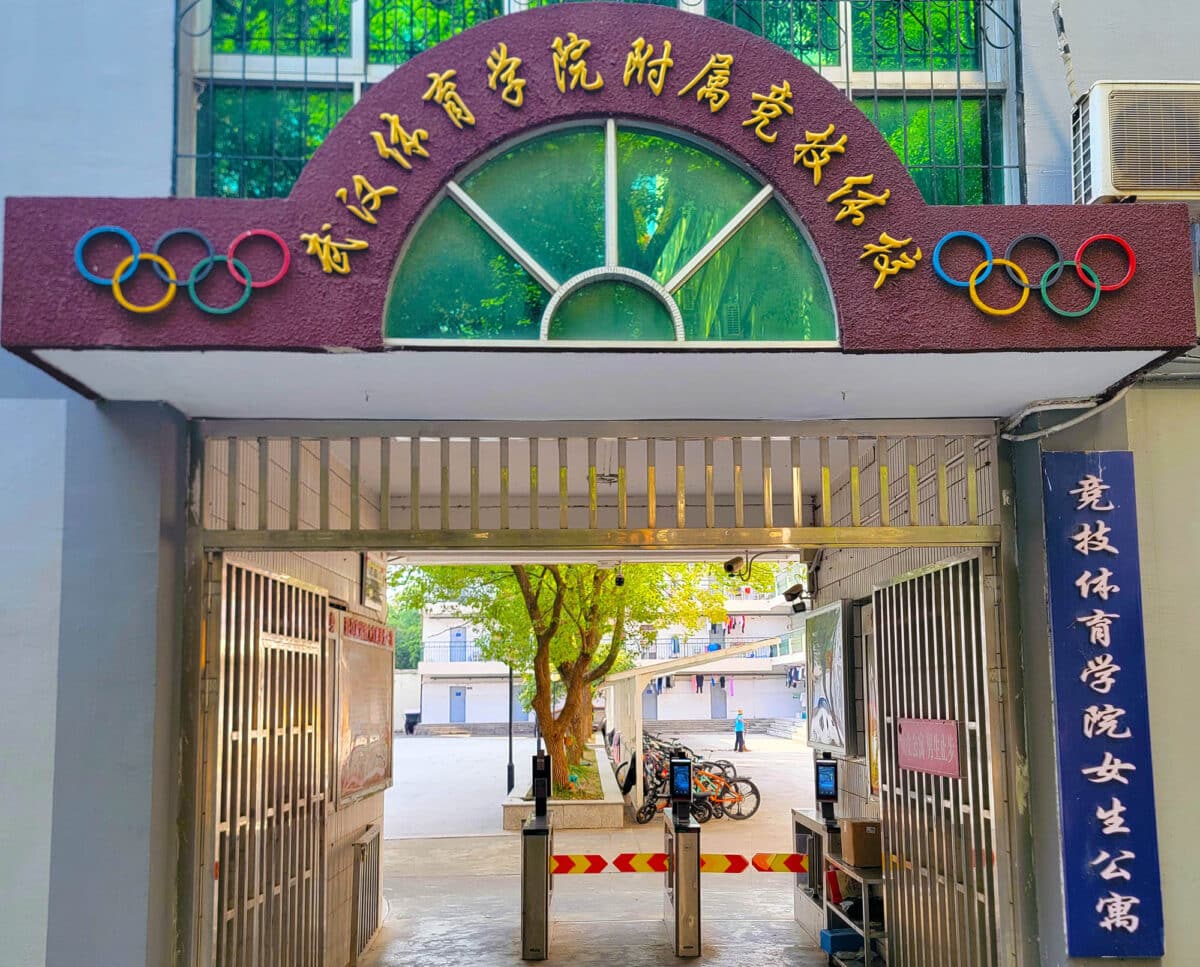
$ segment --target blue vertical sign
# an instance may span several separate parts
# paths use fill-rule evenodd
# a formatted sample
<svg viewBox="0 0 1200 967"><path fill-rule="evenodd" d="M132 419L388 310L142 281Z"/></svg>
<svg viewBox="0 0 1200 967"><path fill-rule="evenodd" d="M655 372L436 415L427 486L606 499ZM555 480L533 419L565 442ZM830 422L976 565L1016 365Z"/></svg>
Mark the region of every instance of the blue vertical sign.
<svg viewBox="0 0 1200 967"><path fill-rule="evenodd" d="M1042 462L1064 880L1068 953L1072 957L1162 957L1164 949L1161 895L1150 740L1133 460L1127 451L1044 453Z"/></svg>

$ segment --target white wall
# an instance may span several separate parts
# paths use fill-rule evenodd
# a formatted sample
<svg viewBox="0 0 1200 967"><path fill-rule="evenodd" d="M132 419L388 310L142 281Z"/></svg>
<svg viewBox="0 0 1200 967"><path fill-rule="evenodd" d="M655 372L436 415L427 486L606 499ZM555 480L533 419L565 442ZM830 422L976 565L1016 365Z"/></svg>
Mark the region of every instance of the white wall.
<svg viewBox="0 0 1200 967"><path fill-rule="evenodd" d="M726 675L726 717L732 719L740 707L747 718L792 718L800 711L802 703L791 699L796 690L786 688L784 675L762 676ZM712 716L712 690L721 686L711 684L711 675L706 673L703 693L694 691L694 674L673 675L673 688L665 689L657 696L658 720L710 720ZM728 694L731 687L734 694Z"/></svg>
<svg viewBox="0 0 1200 967"><path fill-rule="evenodd" d="M420 676L416 670L407 669L394 671L393 708L393 717L394 729L398 731L403 729L405 719L404 715L406 711L419 709L421 702L421 689Z"/></svg>
<svg viewBox="0 0 1200 967"><path fill-rule="evenodd" d="M450 689L459 687L466 688L466 723L507 723L509 716L508 681L464 677L460 679L424 679L421 688L422 724L447 724L450 720Z"/></svg>
<svg viewBox="0 0 1200 967"><path fill-rule="evenodd" d="M1061 4L1078 92L1082 94L1097 80L1200 80L1200 64L1196 57L1196 37L1200 22L1200 7L1192 0L1154 0L1153 4L1132 5L1126 0L1063 0ZM1048 1L1040 4L1022 4L1022 46L1028 198L1033 204L1072 202L1070 167L1072 158L1070 123L1072 104Z"/></svg>
<svg viewBox="0 0 1200 967"><path fill-rule="evenodd" d="M20 793L0 796L0 894L5 898L0 920L5 964L43 964L65 954L78 964L115 956L122 965L165 962L174 891L150 888L162 872L146 852L145 831L135 822L104 828L113 848L141 861L140 883L115 870L108 886L133 911L149 892L150 918L165 928L119 936L129 923L98 924L82 916L50 923L53 782L70 783L70 775L57 775L60 594L63 586L64 478L73 460L66 447L69 413L63 401L80 398L11 355L0 351L0 397L39 396L39 401L6 402L0 410L0 450L20 455L7 474L0 471L0 565L6 600L0 608L0 651L6 658L4 685L0 687L0 775L20 778ZM100 4L81 4L74 0L5 4L0 54L0 199L14 195L166 195L169 191L174 87L172 53L173 4L113 0ZM127 788L144 791L155 765L150 756L135 765ZM130 697L130 706L156 700L152 692ZM92 723L100 737L105 723ZM93 481L100 492L106 481Z"/></svg>

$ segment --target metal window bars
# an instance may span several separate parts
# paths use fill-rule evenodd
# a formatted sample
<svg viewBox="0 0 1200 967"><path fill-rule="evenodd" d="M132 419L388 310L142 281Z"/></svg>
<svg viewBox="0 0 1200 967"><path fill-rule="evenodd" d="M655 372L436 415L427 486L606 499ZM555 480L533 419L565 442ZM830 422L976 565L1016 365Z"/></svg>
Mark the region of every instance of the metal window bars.
<svg viewBox="0 0 1200 967"><path fill-rule="evenodd" d="M305 163L335 123L363 91L424 50L476 24L533 5L526 0L179 0L177 11L177 121L174 180L176 195L212 194L254 197L286 194ZM932 202L957 204L1024 199L1016 85L1020 39L1016 0L680 0L678 8L711 16L775 41L853 98L884 132Z"/></svg>

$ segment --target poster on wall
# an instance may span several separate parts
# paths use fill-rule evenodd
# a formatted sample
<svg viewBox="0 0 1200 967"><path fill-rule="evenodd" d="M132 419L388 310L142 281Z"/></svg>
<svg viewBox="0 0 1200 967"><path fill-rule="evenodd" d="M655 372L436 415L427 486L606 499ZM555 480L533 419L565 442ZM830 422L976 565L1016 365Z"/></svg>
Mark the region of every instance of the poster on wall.
<svg viewBox="0 0 1200 967"><path fill-rule="evenodd" d="M877 798L880 794L880 723L878 669L875 638L870 629L864 629L864 669L866 700L866 738L870 785L870 795Z"/></svg>
<svg viewBox="0 0 1200 967"><path fill-rule="evenodd" d="M362 553L361 560L360 602L363 606L376 609L382 613L386 609L387 597L387 567L384 561L373 557L368 553Z"/></svg>
<svg viewBox="0 0 1200 967"><path fill-rule="evenodd" d="M341 615L342 628L337 651L336 723L337 731L337 808L389 787L392 782L393 697L394 631L387 626L352 615ZM331 622L338 620L336 613L331 613Z"/></svg>
<svg viewBox="0 0 1200 967"><path fill-rule="evenodd" d="M845 602L838 602L807 614L804 623L807 658L807 681L808 743L815 749L843 755L853 754L853 711L850 697L851 669L847 645L848 638L846 624L848 609Z"/></svg>
<svg viewBox="0 0 1200 967"><path fill-rule="evenodd" d="M1151 749L1133 457L1128 451L1050 452L1042 455L1044 513L1052 656L1067 946L1071 958L1161 957L1165 948Z"/></svg>

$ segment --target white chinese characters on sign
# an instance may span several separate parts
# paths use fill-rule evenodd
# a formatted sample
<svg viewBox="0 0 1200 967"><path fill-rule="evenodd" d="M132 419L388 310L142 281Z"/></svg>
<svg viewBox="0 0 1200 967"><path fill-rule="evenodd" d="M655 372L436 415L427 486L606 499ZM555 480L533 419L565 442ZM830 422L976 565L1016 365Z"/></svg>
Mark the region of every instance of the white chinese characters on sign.
<svg viewBox="0 0 1200 967"><path fill-rule="evenodd" d="M1093 692L1107 695L1115 685L1120 667L1108 651L1113 645L1115 624L1121 615L1093 607L1089 613L1076 616L1075 623L1087 629L1089 644L1107 650L1087 660L1079 677ZM1081 723L1083 735L1089 740L1119 740L1131 738L1132 732L1122 721L1127 709L1106 703L1089 705L1082 710ZM1108 931L1121 930L1133 933L1138 929L1139 918L1131 912L1141 899L1110 891L1107 897L1100 897L1095 907L1099 926ZM1113 543L1111 529L1102 519L1082 524L1070 538L1076 553L1084 557L1096 553L1119 554L1119 548ZM1114 510L1114 505L1106 494L1111 488L1096 474L1086 474L1068 494L1076 499L1075 510L1102 514ZM1090 783L1128 785L1137 765L1122 760L1106 749L1099 764L1080 769ZM1114 854L1102 848L1089 864L1103 883L1116 880L1133 881L1134 875L1126 865L1137 859L1133 851L1123 849ZM1095 596L1105 603L1122 589L1111 580L1114 571L1100 566L1095 572L1085 568L1074 583L1084 602ZM1110 808L1096 805L1095 815L1102 836L1131 833L1123 818L1126 808L1118 798L1112 796Z"/></svg>

